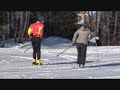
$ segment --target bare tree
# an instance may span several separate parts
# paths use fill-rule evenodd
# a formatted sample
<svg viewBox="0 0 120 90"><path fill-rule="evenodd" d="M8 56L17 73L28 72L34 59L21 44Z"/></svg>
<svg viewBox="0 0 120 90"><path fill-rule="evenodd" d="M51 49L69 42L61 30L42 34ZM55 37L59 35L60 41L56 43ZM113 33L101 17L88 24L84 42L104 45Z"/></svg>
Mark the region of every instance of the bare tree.
<svg viewBox="0 0 120 90"><path fill-rule="evenodd" d="M29 12L27 11L25 11L25 19L24 26L21 33L21 41L23 41L23 37L25 33L25 30L27 30L27 25L29 16Z"/></svg>
<svg viewBox="0 0 120 90"><path fill-rule="evenodd" d="M21 38L23 27L23 11L21 11L20 14L20 26L18 38L18 43L21 43L21 41L22 43Z"/></svg>
<svg viewBox="0 0 120 90"><path fill-rule="evenodd" d="M118 11L115 12L115 17L114 26L114 30L113 41L113 45L116 45L117 33L117 29L118 17Z"/></svg>

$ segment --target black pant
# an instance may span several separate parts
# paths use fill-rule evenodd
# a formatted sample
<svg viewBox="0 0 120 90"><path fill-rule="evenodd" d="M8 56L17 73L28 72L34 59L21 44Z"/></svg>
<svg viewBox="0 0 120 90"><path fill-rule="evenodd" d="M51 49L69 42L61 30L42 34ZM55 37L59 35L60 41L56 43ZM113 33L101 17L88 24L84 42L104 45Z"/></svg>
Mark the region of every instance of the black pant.
<svg viewBox="0 0 120 90"><path fill-rule="evenodd" d="M76 47L78 52L77 60L77 64L81 64L85 65L86 56L87 46L86 44L78 43L76 43Z"/></svg>
<svg viewBox="0 0 120 90"><path fill-rule="evenodd" d="M36 59L36 54L37 56L38 61L41 57L41 39L38 37L33 37L32 41L33 53L33 58Z"/></svg>

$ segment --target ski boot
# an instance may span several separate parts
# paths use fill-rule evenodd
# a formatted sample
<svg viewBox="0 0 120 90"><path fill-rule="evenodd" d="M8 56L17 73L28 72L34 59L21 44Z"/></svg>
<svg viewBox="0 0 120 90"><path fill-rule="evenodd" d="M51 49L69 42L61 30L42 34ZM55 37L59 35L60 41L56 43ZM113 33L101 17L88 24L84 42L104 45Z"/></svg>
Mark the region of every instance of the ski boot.
<svg viewBox="0 0 120 90"><path fill-rule="evenodd" d="M43 65L40 59L38 60L37 61L36 65Z"/></svg>
<svg viewBox="0 0 120 90"><path fill-rule="evenodd" d="M36 60L34 58L32 61L32 65L36 65Z"/></svg>
<svg viewBox="0 0 120 90"><path fill-rule="evenodd" d="M83 64L79 64L80 69L81 68L84 68L84 65Z"/></svg>

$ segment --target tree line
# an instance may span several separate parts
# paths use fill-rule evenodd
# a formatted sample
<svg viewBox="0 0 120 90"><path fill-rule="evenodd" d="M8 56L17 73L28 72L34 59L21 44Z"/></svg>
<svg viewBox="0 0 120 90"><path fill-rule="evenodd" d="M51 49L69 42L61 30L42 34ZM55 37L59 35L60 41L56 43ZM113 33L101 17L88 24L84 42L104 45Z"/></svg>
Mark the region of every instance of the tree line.
<svg viewBox="0 0 120 90"><path fill-rule="evenodd" d="M38 18L42 16L44 17L45 24L44 31L44 38L51 36L58 36L70 39L71 40L75 31L81 26L78 23L77 25L78 18L77 13L81 11L0 11L0 36L4 37L4 39L9 39L13 38L15 42L21 43L26 41L28 37L27 35L27 31L29 26L35 18ZM96 33L96 35L100 37L100 44L103 45L120 45L120 11L85 11L88 15L92 17L92 18L89 18L89 21L91 29L94 29ZM96 22L96 27L93 26L92 21L94 19Z"/></svg>

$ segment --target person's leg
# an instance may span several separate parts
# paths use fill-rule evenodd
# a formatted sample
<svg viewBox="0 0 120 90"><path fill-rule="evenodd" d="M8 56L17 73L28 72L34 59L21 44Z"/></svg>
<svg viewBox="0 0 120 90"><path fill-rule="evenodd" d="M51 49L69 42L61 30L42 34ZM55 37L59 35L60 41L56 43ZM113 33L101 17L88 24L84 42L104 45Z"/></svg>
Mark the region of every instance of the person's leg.
<svg viewBox="0 0 120 90"><path fill-rule="evenodd" d="M77 64L80 64L81 54L81 48L79 43L76 43L77 53L78 51L77 58Z"/></svg>
<svg viewBox="0 0 120 90"><path fill-rule="evenodd" d="M37 38L36 45L37 58L37 64L42 65L41 60L40 61L41 57L41 39L39 38Z"/></svg>
<svg viewBox="0 0 120 90"><path fill-rule="evenodd" d="M36 62L36 48L35 41L35 37L32 41L33 53L33 57L32 64L34 65Z"/></svg>
<svg viewBox="0 0 120 90"><path fill-rule="evenodd" d="M87 46L86 44L81 44L81 58L80 65L81 63L83 67L85 64L86 58Z"/></svg>

